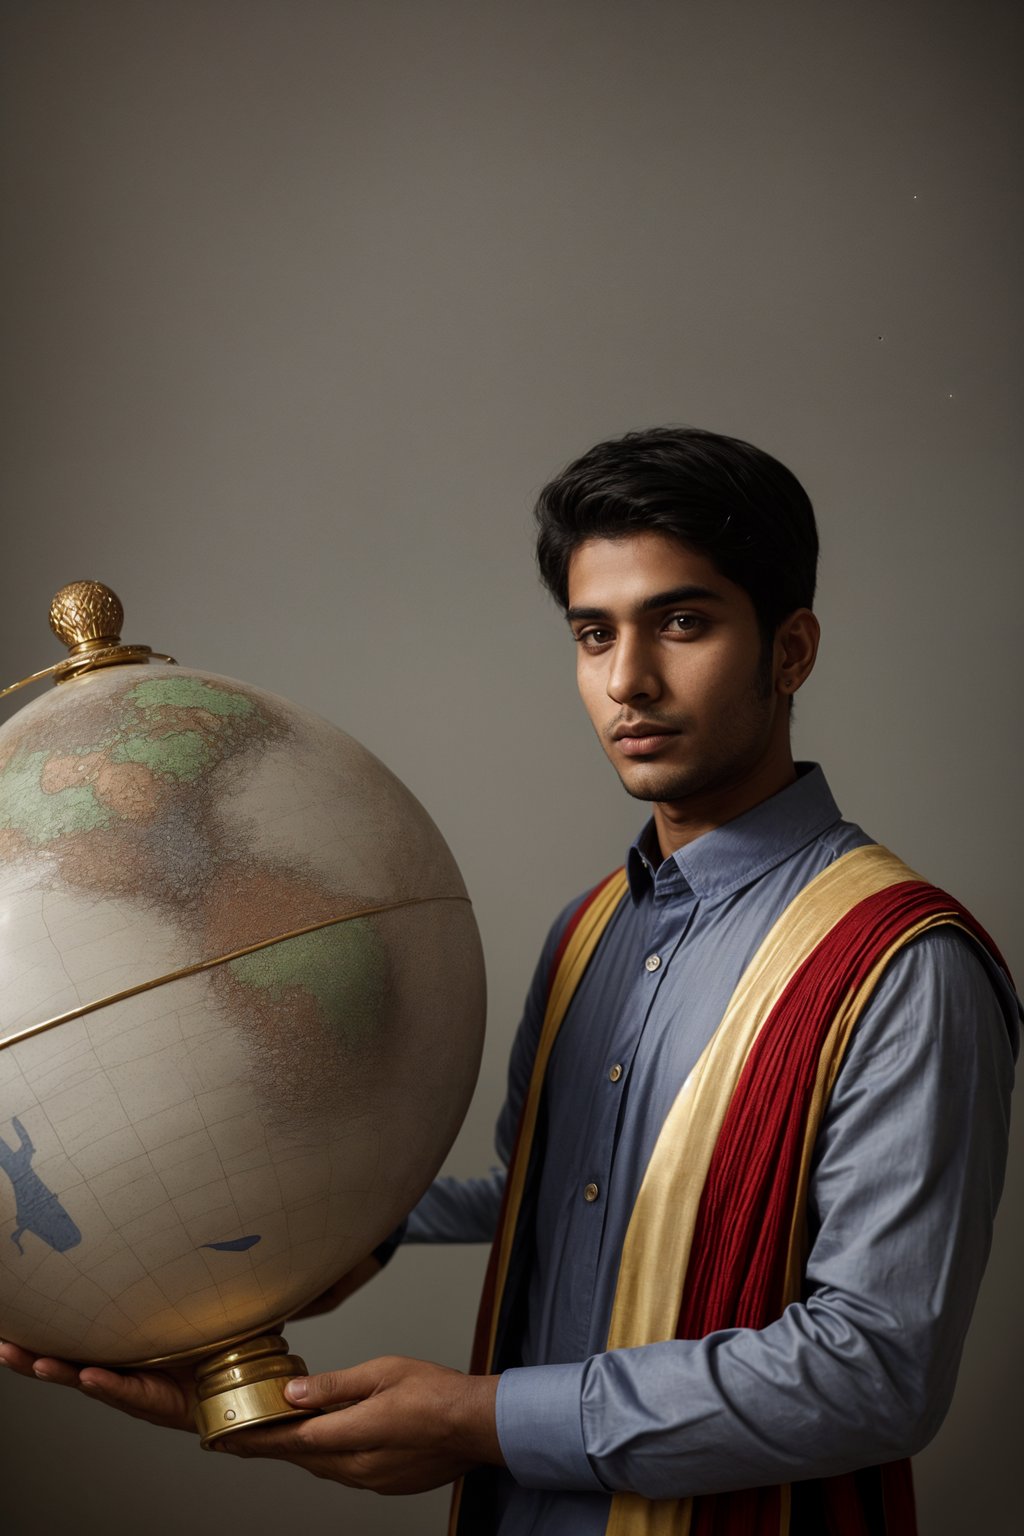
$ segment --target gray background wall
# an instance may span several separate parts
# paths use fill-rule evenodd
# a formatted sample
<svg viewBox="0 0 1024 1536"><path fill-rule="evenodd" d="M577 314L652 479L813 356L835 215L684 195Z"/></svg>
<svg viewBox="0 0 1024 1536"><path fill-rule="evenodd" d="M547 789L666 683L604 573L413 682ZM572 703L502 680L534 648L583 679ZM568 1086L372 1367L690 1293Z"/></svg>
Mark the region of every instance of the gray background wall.
<svg viewBox="0 0 1024 1536"><path fill-rule="evenodd" d="M687 421L748 437L784 458L806 482L821 516L823 655L798 709L797 750L824 761L845 810L974 907L1024 973L1019 907L1020 375L1020 8L1008 3L523 0L5 0L1 12L5 272L2 673L10 681L58 658L44 616L53 589L83 574L109 581L127 601L127 636L289 695L357 734L408 782L443 828L463 868L483 929L491 993L489 1048L476 1100L449 1167L464 1174L486 1167L511 1030L548 918L570 895L616 864L637 823L575 703L569 643L532 575L528 505L548 473L600 437L652 422ZM3 1527L12 1533L212 1531L228 1518L259 1534L296 1522L361 1534L441 1532L446 1496L376 1501L273 1464L234 1464L64 1393L1 1381ZM918 1470L924 1536L1012 1531L1022 1359L1018 1147L955 1406ZM293 1326L292 1344L320 1368L394 1350L464 1364L483 1254L410 1251L337 1318Z"/></svg>

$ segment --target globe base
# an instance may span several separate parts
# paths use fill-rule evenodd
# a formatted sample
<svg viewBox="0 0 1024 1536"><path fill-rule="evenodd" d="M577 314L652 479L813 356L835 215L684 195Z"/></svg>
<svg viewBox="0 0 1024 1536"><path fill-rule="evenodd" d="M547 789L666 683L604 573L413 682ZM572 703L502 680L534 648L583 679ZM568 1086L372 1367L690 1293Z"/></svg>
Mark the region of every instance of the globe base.
<svg viewBox="0 0 1024 1536"><path fill-rule="evenodd" d="M300 1357L289 1354L285 1338L279 1334L262 1334L205 1357L195 1367L197 1400L195 1419L204 1449L223 1436L256 1424L308 1416L306 1411L295 1407L284 1397L284 1389L289 1379L306 1374L306 1366Z"/></svg>

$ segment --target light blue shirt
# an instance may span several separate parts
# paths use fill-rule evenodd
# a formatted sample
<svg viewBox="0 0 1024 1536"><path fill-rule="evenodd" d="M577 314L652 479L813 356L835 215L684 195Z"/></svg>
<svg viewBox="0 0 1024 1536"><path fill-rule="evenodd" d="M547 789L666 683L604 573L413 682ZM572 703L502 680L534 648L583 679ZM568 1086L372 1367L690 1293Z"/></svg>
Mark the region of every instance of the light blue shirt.
<svg viewBox="0 0 1024 1536"><path fill-rule="evenodd" d="M675 1497L824 1476L912 1454L934 1435L950 1403L964 1338L990 1246L992 1223L1003 1180L1020 1009L1004 978L961 933L945 928L914 941L890 964L852 1039L819 1137L808 1196L812 1240L804 1299L762 1330L737 1329L625 1350L604 1350L625 1233L644 1171L669 1108L725 1011L734 988L767 931L799 891L830 862L871 839L841 818L820 769L804 764L794 785L659 862L651 822L628 852L629 886L571 1003L549 1063L539 1128L545 1150L537 1192L533 1258L517 1366L502 1373L497 1399L498 1433L509 1471L499 1477L499 1536L601 1536L612 1490ZM489 1240L495 1229L504 1169L483 1180L438 1180L410 1218L406 1242ZM544 1012L547 970L574 901L554 924L535 974L511 1056L508 1095L498 1124L497 1151L506 1163L524 1098Z"/></svg>

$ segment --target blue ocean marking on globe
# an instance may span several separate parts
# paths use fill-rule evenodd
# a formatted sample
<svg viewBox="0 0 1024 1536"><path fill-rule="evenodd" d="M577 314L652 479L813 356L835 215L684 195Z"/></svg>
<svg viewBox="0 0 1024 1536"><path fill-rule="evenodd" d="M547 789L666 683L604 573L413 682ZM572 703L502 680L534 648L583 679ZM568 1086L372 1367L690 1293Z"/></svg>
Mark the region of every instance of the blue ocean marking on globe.
<svg viewBox="0 0 1024 1536"><path fill-rule="evenodd" d="M250 1235L239 1238L202 1244L201 1247L219 1251L236 1252L246 1251L262 1240L260 1235Z"/></svg>
<svg viewBox="0 0 1024 1536"><path fill-rule="evenodd" d="M10 1237L21 1255L25 1255L20 1239L26 1231L32 1232L54 1250L63 1253L81 1243L83 1235L58 1198L30 1166L36 1150L27 1131L17 1117L12 1117L11 1123L20 1143L16 1149L0 1137L0 1167L11 1180L16 1202L16 1228Z"/></svg>

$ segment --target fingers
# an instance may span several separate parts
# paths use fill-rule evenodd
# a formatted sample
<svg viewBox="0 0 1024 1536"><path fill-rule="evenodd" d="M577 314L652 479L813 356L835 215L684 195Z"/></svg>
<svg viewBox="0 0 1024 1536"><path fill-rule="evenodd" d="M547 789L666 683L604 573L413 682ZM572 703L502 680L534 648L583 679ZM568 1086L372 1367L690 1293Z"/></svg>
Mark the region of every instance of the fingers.
<svg viewBox="0 0 1024 1536"><path fill-rule="evenodd" d="M42 1357L35 1360L33 1364L33 1375L39 1380L64 1386L79 1387L79 1373L78 1368L60 1359Z"/></svg>
<svg viewBox="0 0 1024 1536"><path fill-rule="evenodd" d="M392 1373L397 1362L390 1357L370 1361L351 1367L293 1379L286 1386L285 1395L293 1405L313 1409L325 1409L342 1407L362 1400L376 1392Z"/></svg>
<svg viewBox="0 0 1024 1536"><path fill-rule="evenodd" d="M180 1384L169 1373L134 1371L122 1373L89 1366L79 1373L80 1390L106 1405L162 1426L195 1432L189 1397Z"/></svg>
<svg viewBox="0 0 1024 1536"><path fill-rule="evenodd" d="M31 1352L9 1343L1 1343L0 1348L0 1360L11 1370L26 1377L70 1387L79 1387L78 1369L65 1361L47 1357L37 1357Z"/></svg>
<svg viewBox="0 0 1024 1536"><path fill-rule="evenodd" d="M309 1448L294 1421L275 1426L253 1427L233 1431L220 1437L209 1446L212 1450L232 1453L241 1457L265 1457L294 1460L303 1455L308 1454Z"/></svg>
<svg viewBox="0 0 1024 1536"><path fill-rule="evenodd" d="M263 1426L253 1426L231 1432L214 1442L212 1449L229 1451L240 1456L270 1457L295 1461L328 1453L344 1454L362 1451L375 1441L379 1427L370 1405L357 1403L344 1412L334 1411L299 1420L285 1421Z"/></svg>
<svg viewBox="0 0 1024 1536"><path fill-rule="evenodd" d="M319 1477L383 1493L415 1493L439 1486L464 1472L474 1460L452 1444L443 1408L444 1390L457 1383L461 1392L466 1378L446 1368L390 1356L348 1369L300 1379L307 1388L306 1403L317 1397L328 1410L300 1420L249 1428L223 1436L211 1448L241 1458L267 1458L287 1461ZM353 1402L348 1395L355 1391L366 1394Z"/></svg>
<svg viewBox="0 0 1024 1536"><path fill-rule="evenodd" d="M94 1366L80 1368L66 1361L48 1357L37 1357L31 1352L9 1343L0 1343L0 1359L7 1368L25 1377L76 1389L106 1405L165 1427L194 1431L188 1394L169 1372L120 1372Z"/></svg>
<svg viewBox="0 0 1024 1536"><path fill-rule="evenodd" d="M60 1359L36 1356L30 1352L12 1344L0 1344L0 1357L9 1368L24 1376L51 1383L88 1390L98 1390L97 1395L105 1393L116 1398L125 1379L112 1372L93 1367L82 1369Z"/></svg>
<svg viewBox="0 0 1024 1536"><path fill-rule="evenodd" d="M100 1400L116 1406L142 1409L147 1406L153 1408L153 1387L146 1384L146 1378L121 1374L98 1367L86 1367L78 1373L78 1383L81 1389Z"/></svg>
<svg viewBox="0 0 1024 1536"><path fill-rule="evenodd" d="M353 1488L373 1486L366 1478L366 1463L373 1458L361 1446L362 1435L351 1436L353 1444L349 1445L347 1436L324 1436L322 1427L329 1423L336 1427L345 1415L332 1413L327 1416L262 1428L254 1427L226 1434L211 1444L208 1449L241 1459L260 1458L283 1460L318 1477L329 1479Z"/></svg>
<svg viewBox="0 0 1024 1536"><path fill-rule="evenodd" d="M246 1430L229 1433L208 1446L208 1450L233 1456L237 1459L277 1459L320 1478L324 1478L354 1488L365 1486L356 1470L349 1470L349 1461L355 1468L360 1463L357 1455L349 1458L342 1455L326 1456L321 1451L311 1451L301 1446L294 1446L270 1436L268 1432Z"/></svg>

